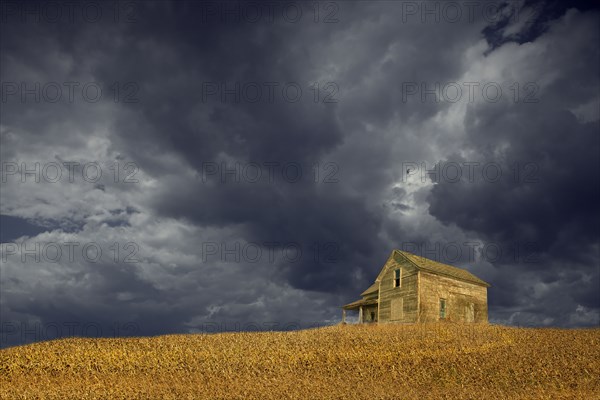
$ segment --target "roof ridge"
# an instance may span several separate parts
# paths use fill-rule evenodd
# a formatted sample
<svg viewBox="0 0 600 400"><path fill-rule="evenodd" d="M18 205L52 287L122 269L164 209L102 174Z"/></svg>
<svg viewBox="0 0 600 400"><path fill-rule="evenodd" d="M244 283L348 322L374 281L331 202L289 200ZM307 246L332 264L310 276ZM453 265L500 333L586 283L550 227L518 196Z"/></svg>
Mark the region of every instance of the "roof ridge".
<svg viewBox="0 0 600 400"><path fill-rule="evenodd" d="M418 268L426 270L437 274L448 275L458 279L460 279L471 282L488 286L492 286L490 284L479 278L466 269L447 264L437 261L402 250L395 249L393 250L403 256ZM450 269L445 272L444 269Z"/></svg>

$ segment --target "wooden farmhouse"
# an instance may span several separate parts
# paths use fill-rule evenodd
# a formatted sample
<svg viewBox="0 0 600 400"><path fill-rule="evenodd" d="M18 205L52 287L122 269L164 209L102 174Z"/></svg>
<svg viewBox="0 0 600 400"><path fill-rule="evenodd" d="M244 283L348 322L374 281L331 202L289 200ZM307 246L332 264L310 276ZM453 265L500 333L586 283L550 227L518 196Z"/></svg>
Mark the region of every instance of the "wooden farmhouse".
<svg viewBox="0 0 600 400"><path fill-rule="evenodd" d="M403 251L394 250L386 262L374 283L361 294L363 298L342 307L342 322L345 322L346 310L358 311L358 323L377 322L400 322L405 323L447 321L476 322L488 322L487 289L490 285L466 270L441 263Z"/></svg>

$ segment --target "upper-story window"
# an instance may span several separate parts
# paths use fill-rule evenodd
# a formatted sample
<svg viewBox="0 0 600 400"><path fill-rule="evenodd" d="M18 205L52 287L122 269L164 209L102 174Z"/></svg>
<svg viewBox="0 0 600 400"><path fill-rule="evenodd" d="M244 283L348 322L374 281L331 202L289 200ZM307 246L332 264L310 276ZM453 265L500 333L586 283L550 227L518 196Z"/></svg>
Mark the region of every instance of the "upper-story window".
<svg viewBox="0 0 600 400"><path fill-rule="evenodd" d="M394 287L400 287L401 285L401 269L396 269L394 272Z"/></svg>

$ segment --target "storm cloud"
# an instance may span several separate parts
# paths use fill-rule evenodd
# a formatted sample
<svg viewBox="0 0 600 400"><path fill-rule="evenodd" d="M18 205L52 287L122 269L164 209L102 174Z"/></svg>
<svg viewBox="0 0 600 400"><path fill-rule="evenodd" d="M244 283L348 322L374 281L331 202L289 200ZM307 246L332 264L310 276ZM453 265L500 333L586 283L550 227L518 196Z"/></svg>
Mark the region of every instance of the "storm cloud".
<svg viewBox="0 0 600 400"><path fill-rule="evenodd" d="M353 300L372 283L392 249L399 248L466 268L492 284L488 294L491 322L543 326L588 326L600 323L599 275L600 175L598 10L584 3L565 7L554 2L455 2L451 9L443 2L227 2L167 1L107 3L87 2L76 6L32 2L27 10L18 2L3 3L1 46L2 113L0 122L2 174L0 201L2 243L1 292L2 346L68 334L101 335L153 334L244 329L293 329L339 322L339 306Z"/></svg>

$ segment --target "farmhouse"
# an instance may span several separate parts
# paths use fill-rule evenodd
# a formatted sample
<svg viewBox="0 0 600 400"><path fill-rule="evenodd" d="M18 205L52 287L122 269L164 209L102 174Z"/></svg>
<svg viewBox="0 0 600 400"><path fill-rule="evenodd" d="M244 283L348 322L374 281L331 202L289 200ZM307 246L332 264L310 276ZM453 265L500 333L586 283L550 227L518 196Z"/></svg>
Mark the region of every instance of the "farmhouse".
<svg viewBox="0 0 600 400"><path fill-rule="evenodd" d="M491 285L478 278L466 270L437 262L405 251L394 250L371 286L361 293L362 299L342 306L342 322L345 322L346 310L353 310L359 313L358 322L403 322L407 323L444 321L487 322L488 318L487 297L487 288Z"/></svg>

